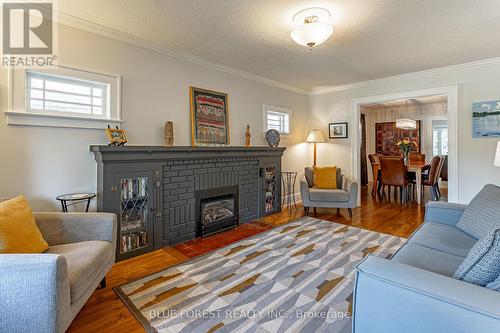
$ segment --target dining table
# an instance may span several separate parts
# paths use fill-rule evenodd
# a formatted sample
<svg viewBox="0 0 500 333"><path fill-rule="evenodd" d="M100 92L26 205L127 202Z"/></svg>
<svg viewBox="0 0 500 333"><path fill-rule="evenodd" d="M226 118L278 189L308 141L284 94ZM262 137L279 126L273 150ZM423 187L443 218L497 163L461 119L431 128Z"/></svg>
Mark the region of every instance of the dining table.
<svg viewBox="0 0 500 333"><path fill-rule="evenodd" d="M416 184L417 200L416 200L419 205L422 203L422 171L427 164L423 161L417 161L411 161L407 167L408 172L415 173ZM380 163L372 163L372 169L374 177L372 193L376 193L378 186L378 181L377 176L380 169Z"/></svg>

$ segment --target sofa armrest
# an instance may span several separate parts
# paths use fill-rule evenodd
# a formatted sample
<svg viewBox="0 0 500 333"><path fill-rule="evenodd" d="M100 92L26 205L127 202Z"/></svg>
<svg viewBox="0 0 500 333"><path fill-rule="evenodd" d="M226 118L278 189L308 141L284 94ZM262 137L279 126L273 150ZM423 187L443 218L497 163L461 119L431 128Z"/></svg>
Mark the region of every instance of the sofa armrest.
<svg viewBox="0 0 500 333"><path fill-rule="evenodd" d="M354 301L353 332L359 333L366 332L491 332L500 326L500 293L495 291L471 284L438 274L374 256L370 256L357 266Z"/></svg>
<svg viewBox="0 0 500 333"><path fill-rule="evenodd" d="M435 201L431 201L426 204L425 222L433 222L451 225L453 226L457 224L461 217L467 205L462 204L442 202Z"/></svg>
<svg viewBox="0 0 500 333"><path fill-rule="evenodd" d="M310 202L309 197L309 185L305 176L306 175L301 175L300 178L300 185L301 199L304 206L305 207L307 207Z"/></svg>
<svg viewBox="0 0 500 333"><path fill-rule="evenodd" d="M349 196L349 201L350 207L356 207L357 205L358 189L358 184L353 178L343 175L342 176L342 189L348 192Z"/></svg>
<svg viewBox="0 0 500 333"><path fill-rule="evenodd" d="M63 332L69 319L67 314L70 310L70 293L66 260L63 256L55 254L0 254L0 302L0 332Z"/></svg>
<svg viewBox="0 0 500 333"><path fill-rule="evenodd" d="M34 213L36 222L45 240L51 245L65 244L93 240L98 240L109 241L116 245L117 219L115 214L107 213Z"/></svg>

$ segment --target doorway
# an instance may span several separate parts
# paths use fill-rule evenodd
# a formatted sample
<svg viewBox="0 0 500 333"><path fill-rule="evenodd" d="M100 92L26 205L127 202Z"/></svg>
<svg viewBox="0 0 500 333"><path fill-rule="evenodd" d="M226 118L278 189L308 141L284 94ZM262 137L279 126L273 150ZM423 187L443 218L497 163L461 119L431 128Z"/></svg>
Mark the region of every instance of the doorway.
<svg viewBox="0 0 500 333"><path fill-rule="evenodd" d="M352 173L357 180L361 182L363 169L362 160L362 154L361 150L363 141L363 129L361 115L365 113L365 127L366 150L369 151L371 143L369 143L371 137L375 140L374 128L369 128L366 107L377 107L387 105L394 103L418 104L433 99L437 102L442 102L447 116L436 117L435 121L427 119L425 125L426 129L425 148L426 160L439 153L447 152L447 181L448 192L447 190L448 201L453 202L460 202L459 194L458 165L458 86L447 86L443 87L368 97L353 100L351 107L353 128L359 129L353 131L352 138L352 163L351 167ZM368 161L367 176L373 178ZM361 202L360 195L358 198L358 206Z"/></svg>

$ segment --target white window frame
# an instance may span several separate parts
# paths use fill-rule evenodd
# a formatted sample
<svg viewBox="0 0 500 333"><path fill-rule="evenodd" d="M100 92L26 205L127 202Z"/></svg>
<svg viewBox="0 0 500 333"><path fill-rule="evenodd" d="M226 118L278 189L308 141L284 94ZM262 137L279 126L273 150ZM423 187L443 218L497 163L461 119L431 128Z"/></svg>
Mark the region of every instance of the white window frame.
<svg viewBox="0 0 500 333"><path fill-rule="evenodd" d="M263 107L263 133L265 134L268 130L268 122L267 124L268 113L271 112L286 114L288 115L288 132L280 132L280 136L284 138L289 138L291 137L292 129L292 110L280 107L264 104Z"/></svg>
<svg viewBox="0 0 500 333"><path fill-rule="evenodd" d="M60 65L55 68L34 70L30 69L9 69L8 74L8 109L6 113L7 124L11 125L30 126L63 127L70 128L103 129L110 125L111 127L120 126L122 122L121 115L121 77L114 75L98 73ZM73 113L56 112L30 109L28 73L42 76L47 75L54 76L72 81L76 80L84 82L88 84L93 82L102 85L106 85L106 106L103 105L103 115L93 115Z"/></svg>

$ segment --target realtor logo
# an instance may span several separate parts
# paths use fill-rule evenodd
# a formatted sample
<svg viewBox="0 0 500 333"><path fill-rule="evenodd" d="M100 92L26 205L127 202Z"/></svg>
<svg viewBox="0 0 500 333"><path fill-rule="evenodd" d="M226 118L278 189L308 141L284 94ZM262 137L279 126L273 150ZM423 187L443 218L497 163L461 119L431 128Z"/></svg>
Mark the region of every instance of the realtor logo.
<svg viewBox="0 0 500 333"><path fill-rule="evenodd" d="M7 66L52 66L55 59L54 52L54 43L53 2L2 2L2 65Z"/></svg>

